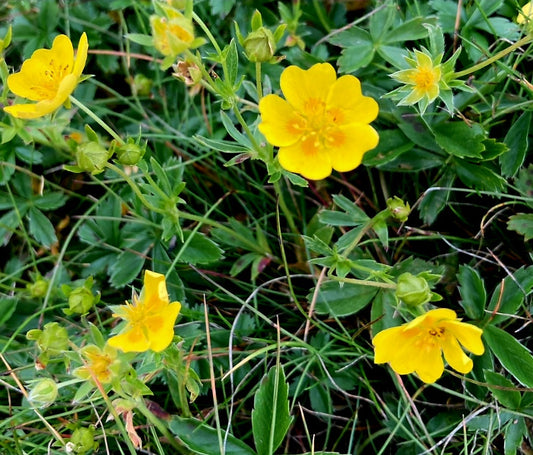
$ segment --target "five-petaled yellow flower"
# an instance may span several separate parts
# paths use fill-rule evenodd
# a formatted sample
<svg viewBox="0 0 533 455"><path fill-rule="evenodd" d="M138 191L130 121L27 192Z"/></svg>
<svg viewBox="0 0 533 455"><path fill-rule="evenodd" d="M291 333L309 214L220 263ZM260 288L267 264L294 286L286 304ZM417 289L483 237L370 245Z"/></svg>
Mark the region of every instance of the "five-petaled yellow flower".
<svg viewBox="0 0 533 455"><path fill-rule="evenodd" d="M433 383L442 375L444 368L442 353L450 366L459 372L465 374L472 370L473 362L464 352L462 347L477 355L483 354L484 348L481 338L482 330L471 324L460 322L453 310L447 309L433 309L408 323L381 331L372 339L375 347L375 356L374 360L375 364L389 363L392 369L399 374L417 373L421 380L427 383Z"/></svg>
<svg viewBox="0 0 533 455"><path fill-rule="evenodd" d="M88 46L87 36L84 32L79 40L76 58L74 58L74 52L71 40L65 35L59 35L55 38L51 49L39 49L34 52L31 57L23 63L20 72L10 75L7 80L8 87L16 95L37 102L26 104L15 104L4 108L5 111L17 118L30 119L37 118L53 112L69 100L69 96L77 86L87 58Z"/></svg>
<svg viewBox="0 0 533 455"><path fill-rule="evenodd" d="M409 89L408 94L397 104L402 105L412 105L418 102L421 102L421 110L424 111L426 107L438 97L441 89L449 88L443 82L441 64L435 64L429 55L416 49L414 52L414 58L406 58L407 62L413 67L396 72L391 75L392 78L407 85Z"/></svg>
<svg viewBox="0 0 533 455"><path fill-rule="evenodd" d="M144 278L144 286L139 297L134 296L132 305L126 301L125 305L112 307L114 312L113 316L122 318L126 321L126 325L120 334L112 337L108 340L108 344L125 352L143 352L149 350L159 352L168 347L174 337L174 324L181 307L179 302L170 303L164 275L146 270Z"/></svg>
<svg viewBox="0 0 533 455"><path fill-rule="evenodd" d="M335 69L328 63L319 63L306 70L293 66L286 67L281 76L280 83L285 99L273 94L263 97L258 104L262 120L258 127L269 143L279 147L278 160L282 167L291 172L298 173L307 178L315 180L326 178L334 169L340 172L345 172L355 169L361 162L364 153L377 146L379 139L378 133L369 124L378 116L378 104L373 98L362 95L360 81L352 75L344 75L337 79Z"/></svg>
<svg viewBox="0 0 533 455"><path fill-rule="evenodd" d="M75 375L83 379L93 381L97 380L102 384L108 384L115 378L119 376L122 365L117 356L117 350L107 344L102 349L95 345L90 344L81 349L81 355L86 361L85 365L76 369L74 372Z"/></svg>

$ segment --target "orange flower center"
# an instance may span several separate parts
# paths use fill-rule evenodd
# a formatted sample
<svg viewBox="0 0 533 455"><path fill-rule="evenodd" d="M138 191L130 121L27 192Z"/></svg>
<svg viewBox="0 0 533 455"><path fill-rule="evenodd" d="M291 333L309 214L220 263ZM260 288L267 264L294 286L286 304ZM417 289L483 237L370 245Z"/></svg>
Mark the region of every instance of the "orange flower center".
<svg viewBox="0 0 533 455"><path fill-rule="evenodd" d="M426 91L435 84L437 77L433 68L423 67L419 68L414 78L414 82L417 87L422 90Z"/></svg>
<svg viewBox="0 0 533 455"><path fill-rule="evenodd" d="M297 114L297 117L290 126L295 132L301 134L300 139L304 144L304 150L310 154L318 152L322 149L341 146L344 140L344 135L339 127L342 119L342 112L336 108L328 108L325 102L318 99L310 98L306 102L302 111Z"/></svg>
<svg viewBox="0 0 533 455"><path fill-rule="evenodd" d="M36 78L35 85L32 85L30 88L40 100L53 99L57 93L60 83L66 76L72 72L70 63L57 62L57 64L53 58L44 67L40 76Z"/></svg>

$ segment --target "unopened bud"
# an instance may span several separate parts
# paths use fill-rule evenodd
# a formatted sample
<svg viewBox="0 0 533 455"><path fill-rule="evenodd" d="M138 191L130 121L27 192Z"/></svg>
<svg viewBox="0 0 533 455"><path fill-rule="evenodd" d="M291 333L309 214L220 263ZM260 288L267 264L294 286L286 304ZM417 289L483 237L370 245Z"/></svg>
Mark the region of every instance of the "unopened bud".
<svg viewBox="0 0 533 455"><path fill-rule="evenodd" d="M402 274L398 277L397 286L395 294L401 300L408 306L417 306L422 305L430 301L433 295L426 279L420 276L415 276L408 272Z"/></svg>
<svg viewBox="0 0 533 455"><path fill-rule="evenodd" d="M103 171L107 162L110 157L109 151L99 143L91 141L80 144L77 148L76 153L77 166L83 171L92 173L93 175Z"/></svg>
<svg viewBox="0 0 533 455"><path fill-rule="evenodd" d="M276 50L276 43L272 32L268 29L264 27L261 27L256 30L248 34L244 41L243 45L248 59L252 62L269 62L273 57Z"/></svg>
<svg viewBox="0 0 533 455"><path fill-rule="evenodd" d="M118 161L124 165L135 165L141 160L144 155L146 151L146 145L143 145L132 142L133 143L127 143L119 146L115 149Z"/></svg>
<svg viewBox="0 0 533 455"><path fill-rule="evenodd" d="M42 278L38 278L32 283L27 284L26 288L30 293L33 298L41 298L45 296L47 292L49 283L48 282L48 281Z"/></svg>
<svg viewBox="0 0 533 455"><path fill-rule="evenodd" d="M49 378L45 378L37 381L31 389L28 396L28 401L37 406L41 407L45 407L49 406L54 403L58 395L58 388L56 382Z"/></svg>
<svg viewBox="0 0 533 455"><path fill-rule="evenodd" d="M67 444L66 451L70 454L83 455L88 452L92 451L97 448L98 444L94 441L94 427L90 427L86 428L80 427L73 431L70 440Z"/></svg>
<svg viewBox="0 0 533 455"><path fill-rule="evenodd" d="M404 201L396 196L387 200L387 207L389 208L392 217L403 223L403 222L407 221L409 215L411 210L409 204L404 202Z"/></svg>

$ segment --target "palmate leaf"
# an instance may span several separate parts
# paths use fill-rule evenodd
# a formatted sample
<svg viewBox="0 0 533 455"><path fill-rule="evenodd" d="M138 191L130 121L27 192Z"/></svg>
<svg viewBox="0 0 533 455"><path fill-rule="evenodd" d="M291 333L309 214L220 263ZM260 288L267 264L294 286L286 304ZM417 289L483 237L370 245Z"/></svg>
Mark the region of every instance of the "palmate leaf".
<svg viewBox="0 0 533 455"><path fill-rule="evenodd" d="M533 213L526 214L524 213L520 213L510 217L508 224L508 229L515 231L524 236L524 240L528 241L533 238Z"/></svg>
<svg viewBox="0 0 533 455"><path fill-rule="evenodd" d="M263 378L259 389L255 396L254 403L254 408L252 412L252 430L257 452L258 455L272 455L282 442L287 432L292 421L289 412L288 389L283 368L281 365L275 365Z"/></svg>

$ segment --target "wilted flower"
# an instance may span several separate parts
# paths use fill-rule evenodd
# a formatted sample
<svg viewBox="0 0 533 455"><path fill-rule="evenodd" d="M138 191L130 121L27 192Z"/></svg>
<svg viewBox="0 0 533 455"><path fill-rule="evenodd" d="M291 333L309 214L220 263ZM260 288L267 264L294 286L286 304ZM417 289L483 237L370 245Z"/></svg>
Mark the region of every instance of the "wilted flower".
<svg viewBox="0 0 533 455"><path fill-rule="evenodd" d="M28 104L15 104L4 108L5 111L17 118L31 119L40 117L53 112L69 100L69 97L76 87L78 83L86 61L88 49L88 42L87 37L84 32L79 40L77 53L75 59L71 40L65 35L59 35L55 38L51 49L39 49L34 52L31 57L23 63L20 72L10 75L7 80L8 87L16 95L37 102Z"/></svg>
<svg viewBox="0 0 533 455"><path fill-rule="evenodd" d="M345 75L337 79L334 67L328 63L319 63L306 70L293 66L286 68L281 75L280 85L286 99L270 94L261 99L259 105L262 121L259 125L259 129L270 143L279 147L278 160L282 167L291 172L298 173L307 178L317 180L325 178L330 175L333 169L343 173L352 170L360 164L364 153L377 146L379 139L378 133L369 125L378 115L378 104L373 98L362 95L360 81L352 75Z"/></svg>
<svg viewBox="0 0 533 455"><path fill-rule="evenodd" d="M126 301L125 305L112 307L115 317L119 317L125 320L126 324L121 333L109 339L109 344L126 352L143 352L150 349L156 352L164 350L171 342L174 335L174 324L181 307L179 302L170 303L164 275L146 270L144 280L144 286L139 297L134 295L132 305Z"/></svg>
<svg viewBox="0 0 533 455"><path fill-rule="evenodd" d="M90 344L82 348L80 352L85 361L85 365L73 371L76 376L86 380L94 381L96 379L103 384L108 384L115 378L119 376L122 367L120 361L117 357L117 350L113 347L107 344L102 349L95 345Z"/></svg>
<svg viewBox="0 0 533 455"><path fill-rule="evenodd" d="M443 355L450 366L461 373L466 374L472 370L473 362L464 352L463 347L477 355L483 354L484 348L481 338L482 330L471 324L460 322L453 310L446 309L431 310L408 323L381 331L372 340L375 347L375 356L374 360L375 364L389 363L392 369L399 374L417 373L421 380L427 383L433 383L441 376L444 370Z"/></svg>

